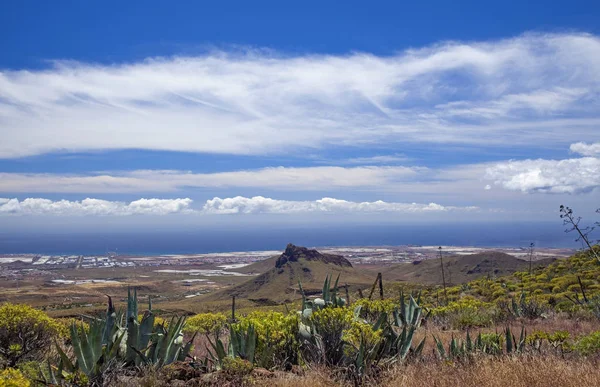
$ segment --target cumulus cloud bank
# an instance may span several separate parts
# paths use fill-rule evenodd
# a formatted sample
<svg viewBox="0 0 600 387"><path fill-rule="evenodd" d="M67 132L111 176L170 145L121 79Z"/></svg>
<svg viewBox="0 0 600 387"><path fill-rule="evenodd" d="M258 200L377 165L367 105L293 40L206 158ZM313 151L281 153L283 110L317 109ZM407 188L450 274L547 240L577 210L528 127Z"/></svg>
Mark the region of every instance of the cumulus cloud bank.
<svg viewBox="0 0 600 387"><path fill-rule="evenodd" d="M506 189L530 193L535 192L576 194L590 191L600 187L600 158L584 157L575 159L555 160L547 160L541 159L503 162L487 168L486 177Z"/></svg>
<svg viewBox="0 0 600 387"><path fill-rule="evenodd" d="M73 215L77 216L88 215L120 216L131 215L164 215L180 213L188 213L192 211L190 207L192 200L188 198L178 199L140 199L129 203L88 198L80 201L73 201L65 200L53 201L48 199L38 198L28 198L21 201L15 198L11 199L4 198L0 198L0 214L29 215Z"/></svg>
<svg viewBox="0 0 600 387"><path fill-rule="evenodd" d="M197 210L191 208L192 200L188 198L182 199L140 199L129 203L88 198L81 201L74 201L62 200L56 201L40 198L28 198L24 200L0 198L0 215L47 215L70 216L90 215L111 216L146 215L192 214L283 214L306 213L342 213L417 212L440 212L460 209L465 210L475 210L477 207L466 207L444 206L434 203L425 204L411 203L390 203L381 201L369 202L354 202L330 198L325 198L313 201L295 201L277 200L260 196L249 198L239 196L231 198L220 198L216 197L207 201L201 209Z"/></svg>
<svg viewBox="0 0 600 387"><path fill-rule="evenodd" d="M577 153L584 156L600 156L600 142L596 143L588 144L583 142L579 142L574 144L571 144L570 148L571 152Z"/></svg>
<svg viewBox="0 0 600 387"><path fill-rule="evenodd" d="M511 39L482 42L448 42L384 57L370 54L288 56L270 51L213 52L193 57L156 58L137 63L102 65L68 61L56 63L47 70L0 71L0 158L10 158L60 151L82 151L104 149L147 149L240 154L273 154L334 145L432 143L483 144L489 145L568 144L573 138L600 141L598 99L600 91L600 38L586 34L527 34Z"/></svg>
<svg viewBox="0 0 600 387"><path fill-rule="evenodd" d="M261 213L284 214L314 212L337 213L344 213L348 212L355 213L400 212L406 213L425 212L439 212L455 210L475 210L477 207L464 207L444 206L434 203L425 204L411 203L391 203L382 201L368 202L354 202L331 198L324 198L313 201L295 201L277 200L260 196L250 198L238 196L231 198L216 198L207 201L203 208L203 212L213 214L254 214Z"/></svg>

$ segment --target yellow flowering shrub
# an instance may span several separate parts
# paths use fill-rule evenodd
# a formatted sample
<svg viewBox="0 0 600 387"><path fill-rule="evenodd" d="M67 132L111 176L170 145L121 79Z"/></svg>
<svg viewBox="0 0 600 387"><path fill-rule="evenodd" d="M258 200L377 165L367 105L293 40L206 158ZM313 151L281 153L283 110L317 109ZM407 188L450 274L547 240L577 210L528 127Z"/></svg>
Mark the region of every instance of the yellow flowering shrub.
<svg viewBox="0 0 600 387"><path fill-rule="evenodd" d="M0 372L0 387L31 387L31 382L17 369L11 368L7 368Z"/></svg>
<svg viewBox="0 0 600 387"><path fill-rule="evenodd" d="M218 336L224 327L228 317L221 313L201 313L203 314L198 314L187 319L183 331L186 333L190 333L199 332L207 335L211 334Z"/></svg>
<svg viewBox="0 0 600 387"><path fill-rule="evenodd" d="M357 300L353 305L353 309L359 306L361 307L361 316L370 321L376 320L384 312L390 314L392 313L397 304L395 304L393 300L389 299L379 300L370 300L366 298Z"/></svg>
<svg viewBox="0 0 600 387"><path fill-rule="evenodd" d="M19 361L36 360L40 359L50 347L54 339L56 339L64 328L61 324L44 313L27 305L6 303L0 306L0 356L4 357L9 367L14 367Z"/></svg>
<svg viewBox="0 0 600 387"><path fill-rule="evenodd" d="M310 319L320 337L321 337L324 349L323 357L328 365L339 365L344 358L344 350L345 342L343 339L344 332L352 327L354 320L353 310L344 306L343 308L326 308L313 312Z"/></svg>
<svg viewBox="0 0 600 387"><path fill-rule="evenodd" d="M363 342L366 348L371 348L377 345L381 341L382 337L383 329L373 330L373 325L358 321L353 321L349 329L345 330L342 337L344 341L348 343L357 348L359 347L361 342Z"/></svg>
<svg viewBox="0 0 600 387"><path fill-rule="evenodd" d="M269 368L280 366L287 362L290 362L296 358L299 345L297 338L299 318L297 314L284 314L279 312L269 311L255 311L244 317L241 317L235 325L247 330L250 325L253 325L258 336L256 352L256 362L260 367Z"/></svg>
<svg viewBox="0 0 600 387"><path fill-rule="evenodd" d="M341 332L349 328L354 320L353 311L350 309L345 307L343 308L326 308L313 312L311 319L317 330L321 334L328 332Z"/></svg>
<svg viewBox="0 0 600 387"><path fill-rule="evenodd" d="M68 339L70 338L70 328L74 322L79 329L83 326L83 328L87 333L89 330L89 324L81 319L73 318L60 318L55 320L60 326L59 330L59 334L61 338Z"/></svg>
<svg viewBox="0 0 600 387"><path fill-rule="evenodd" d="M491 303L487 303L470 296L465 296L456 301L452 301L447 305L434 308L431 309L431 315L434 319L437 318L441 320L446 319L454 328L461 329L472 327L482 327L491 325L496 317L498 311L495 305Z"/></svg>

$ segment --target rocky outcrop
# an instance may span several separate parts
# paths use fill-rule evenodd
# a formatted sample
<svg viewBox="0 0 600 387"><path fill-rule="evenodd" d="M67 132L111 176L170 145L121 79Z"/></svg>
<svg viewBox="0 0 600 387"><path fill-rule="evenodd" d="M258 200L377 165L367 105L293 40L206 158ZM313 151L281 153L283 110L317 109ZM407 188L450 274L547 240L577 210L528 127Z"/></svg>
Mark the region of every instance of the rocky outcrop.
<svg viewBox="0 0 600 387"><path fill-rule="evenodd" d="M307 261L319 261L328 264L332 264L344 267L352 267L351 263L345 258L343 256L330 254L321 254L316 250L312 250L305 247L296 246L291 243L287 245L285 252L276 260L275 268L280 268L289 262L296 262L300 259L304 259Z"/></svg>

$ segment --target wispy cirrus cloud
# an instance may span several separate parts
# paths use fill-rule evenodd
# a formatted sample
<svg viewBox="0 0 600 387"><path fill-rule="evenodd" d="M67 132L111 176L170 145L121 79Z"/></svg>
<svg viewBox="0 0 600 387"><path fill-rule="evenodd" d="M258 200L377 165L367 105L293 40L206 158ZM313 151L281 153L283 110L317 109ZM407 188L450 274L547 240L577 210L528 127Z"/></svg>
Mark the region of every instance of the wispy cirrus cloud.
<svg viewBox="0 0 600 387"><path fill-rule="evenodd" d="M298 201L280 200L258 196L249 198L239 196L230 198L222 198L216 197L206 201L203 207L198 209L192 209L192 199L141 199L127 203L118 201L111 201L89 198L79 201L60 200L56 201L40 198L28 198L21 201L15 199L0 198L0 215L17 215L92 216L121 216L142 215L203 214L219 215L230 214L289 214L312 213L379 213L390 212L411 213L444 212L458 210L473 211L479 208L472 206L465 207L449 206L444 206L434 203L423 204L415 203L399 203L379 201L371 202L355 202L331 198L324 198L313 201Z"/></svg>
<svg viewBox="0 0 600 387"><path fill-rule="evenodd" d="M292 168L279 167L212 173L193 173L184 171L142 170L81 175L67 174L34 174L0 173L0 192L51 192L74 193L124 193L147 192L166 192L195 187L213 187L217 188L236 187L254 187L302 191L310 191L345 188L375 187L390 183L415 179L422 173L426 173L428 169L423 167L381 166L341 167L335 166Z"/></svg>
<svg viewBox="0 0 600 387"><path fill-rule="evenodd" d="M78 151L132 148L237 154L278 154L332 146L385 144L436 143L504 145L566 145L575 140L599 141L600 39L595 35L566 33L562 34L526 34L512 39L478 42L446 42L427 47L402 51L392 56L378 56L366 53L342 55L293 55L256 50L233 52L217 51L194 57L155 58L133 63L104 65L68 61L57 62L47 70L0 71L0 158L10 158L60 151Z"/></svg>

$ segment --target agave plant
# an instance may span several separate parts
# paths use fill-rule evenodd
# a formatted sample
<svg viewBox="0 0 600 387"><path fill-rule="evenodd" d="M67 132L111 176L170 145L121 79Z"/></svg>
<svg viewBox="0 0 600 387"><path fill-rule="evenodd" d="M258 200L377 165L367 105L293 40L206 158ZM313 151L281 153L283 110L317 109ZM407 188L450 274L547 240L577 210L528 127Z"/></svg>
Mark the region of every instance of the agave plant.
<svg viewBox="0 0 600 387"><path fill-rule="evenodd" d="M421 302L421 296L420 291L416 301L411 294L407 303L405 300L404 292L400 292L400 304L393 312L393 319L395 326L399 327L408 326L412 326L419 327L421 324L423 308L419 306ZM425 317L426 319L430 312L429 311Z"/></svg>
<svg viewBox="0 0 600 387"><path fill-rule="evenodd" d="M436 349L439 357L445 360L459 359L479 353L486 354L498 355L503 352L501 335L491 335L496 339L490 340L479 333L475 341L472 339L468 330L465 340L458 339L453 336L448 346L448 350L446 350L442 341L435 336L433 337L436 344ZM526 335L524 327L522 327L520 336L518 342L509 327L504 330L505 346L505 350L506 354L518 353L522 353L526 342Z"/></svg>
<svg viewBox="0 0 600 387"><path fill-rule="evenodd" d="M384 312L381 316L386 318L386 323L383 328L383 338L384 336L383 344L382 355L389 357L393 360L405 360L410 353L414 356L419 356L422 352L426 338L425 336L416 347L413 347L413 340L414 334L418 327L418 323L420 319L420 307L417 307L417 311L414 313L411 321L402 325L402 330L398 331L399 328L397 324L396 318L394 318L394 324L387 323L387 316Z"/></svg>
<svg viewBox="0 0 600 387"><path fill-rule="evenodd" d="M209 348L208 352L209 356L217 367L217 369L222 369L226 358L240 358L254 364L254 362L258 338L254 325L250 324L246 329L239 325L232 324L229 328L230 333L230 337L227 351L225 351L225 347L221 339L217 338L214 342L208 338L212 351Z"/></svg>
<svg viewBox="0 0 600 387"><path fill-rule="evenodd" d="M447 352L442 341L435 336L434 339L439 357L446 360L457 359L472 355L479 352L485 352L485 347L481 338L481 333L478 337L475 342L471 339L470 332L467 330L467 335L465 340L457 339L452 335Z"/></svg>
<svg viewBox="0 0 600 387"><path fill-rule="evenodd" d="M89 330L87 331L73 323L70 329L70 333L75 361L72 361L57 344L57 348L60 358L56 373L50 373L50 379L60 380L70 373L81 371L92 379L100 378L111 367L115 365L126 366L135 366L143 364L151 364L159 367L177 360L184 360L189 353L194 337L184 345L182 330L185 323L185 317L173 318L167 328L163 326L154 327L155 318L153 314L151 300L140 323L137 318L138 308L137 291L128 289L128 295L126 317L126 323L123 325L123 315L115 310L111 297L108 297L108 308L104 318L90 318Z"/></svg>
<svg viewBox="0 0 600 387"><path fill-rule="evenodd" d="M526 333L524 327L522 325L520 336L518 342L515 336L511 332L510 328L508 326L505 330L506 344L506 350L507 354L514 353L522 353L525 346L526 340Z"/></svg>
<svg viewBox="0 0 600 387"><path fill-rule="evenodd" d="M338 286L340 276L338 275L332 289L331 284L331 275L327 275L323 285L322 298L317 298L313 301L307 300L305 293L300 280L298 282L300 292L302 296L302 313L308 315L304 317L307 317L311 314L313 310L318 310L327 307L342 307L346 305L346 299L338 296L339 287Z"/></svg>

